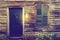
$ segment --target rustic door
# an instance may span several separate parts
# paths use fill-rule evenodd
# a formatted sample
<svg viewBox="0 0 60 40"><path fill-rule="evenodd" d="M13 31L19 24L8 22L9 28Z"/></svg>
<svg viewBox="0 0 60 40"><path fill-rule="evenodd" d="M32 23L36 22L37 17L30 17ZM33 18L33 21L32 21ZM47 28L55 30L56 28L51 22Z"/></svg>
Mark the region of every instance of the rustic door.
<svg viewBox="0 0 60 40"><path fill-rule="evenodd" d="M23 34L22 31L23 30L22 27L23 27L22 24L22 8L15 7L11 7L10 9L9 7L9 28L10 36L15 37L23 36L21 35Z"/></svg>

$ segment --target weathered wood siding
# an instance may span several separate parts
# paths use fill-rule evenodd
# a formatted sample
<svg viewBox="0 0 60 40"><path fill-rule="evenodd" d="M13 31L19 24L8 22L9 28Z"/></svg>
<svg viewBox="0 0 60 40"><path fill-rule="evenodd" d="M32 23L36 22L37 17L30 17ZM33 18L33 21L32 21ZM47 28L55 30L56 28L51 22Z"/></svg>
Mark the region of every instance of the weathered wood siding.
<svg viewBox="0 0 60 40"><path fill-rule="evenodd" d="M19 6L23 8L24 8L24 14L27 13L31 13L36 14L36 9L33 3L35 2L0 2L0 31L6 32L8 28L8 18L9 20L8 16L9 12L7 11L10 11L6 9L10 7L13 6ZM22 9L22 11L23 11L23 10Z"/></svg>

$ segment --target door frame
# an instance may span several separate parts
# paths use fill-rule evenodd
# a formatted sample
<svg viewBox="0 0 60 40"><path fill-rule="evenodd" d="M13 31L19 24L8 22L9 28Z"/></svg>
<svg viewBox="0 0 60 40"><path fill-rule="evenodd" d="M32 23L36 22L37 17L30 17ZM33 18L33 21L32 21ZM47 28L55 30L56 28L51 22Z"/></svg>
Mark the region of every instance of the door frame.
<svg viewBox="0 0 60 40"><path fill-rule="evenodd" d="M12 8L13 6L9 7L7 7L7 33L8 37L10 34L9 30L10 32L9 28L9 24L10 26L9 21L10 21L9 16L9 8ZM24 17L24 7L19 7L22 8L22 24L23 28L22 26L23 30L23 36L24 34L24 19L23 21ZM18 7L17 6L17 8L18 8Z"/></svg>

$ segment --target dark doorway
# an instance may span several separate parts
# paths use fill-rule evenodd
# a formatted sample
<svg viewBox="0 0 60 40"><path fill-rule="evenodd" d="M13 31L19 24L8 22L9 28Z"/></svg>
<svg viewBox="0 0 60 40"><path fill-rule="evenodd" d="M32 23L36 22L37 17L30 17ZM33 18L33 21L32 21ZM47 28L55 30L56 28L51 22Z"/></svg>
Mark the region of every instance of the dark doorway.
<svg viewBox="0 0 60 40"><path fill-rule="evenodd" d="M11 7L13 8L9 8L9 31L10 35L8 35L14 37L18 37L22 36L23 32L22 34L23 31L22 26L23 28L22 23L22 8L16 7Z"/></svg>

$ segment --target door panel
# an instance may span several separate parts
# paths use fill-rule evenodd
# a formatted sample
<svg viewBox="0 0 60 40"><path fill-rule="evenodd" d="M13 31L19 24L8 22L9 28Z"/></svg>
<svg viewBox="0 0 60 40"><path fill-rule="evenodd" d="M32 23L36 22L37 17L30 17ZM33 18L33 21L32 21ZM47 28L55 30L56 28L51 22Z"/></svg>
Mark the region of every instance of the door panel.
<svg viewBox="0 0 60 40"><path fill-rule="evenodd" d="M9 17L10 21L9 22L9 26L10 36L15 37L23 36L22 35L22 8L9 8Z"/></svg>

